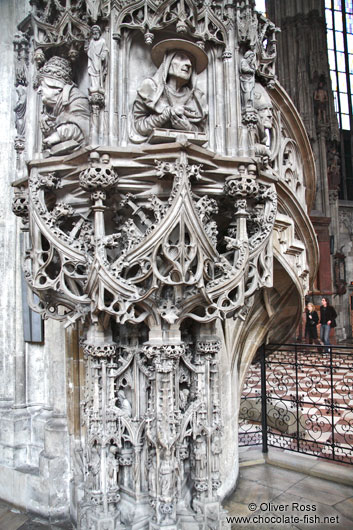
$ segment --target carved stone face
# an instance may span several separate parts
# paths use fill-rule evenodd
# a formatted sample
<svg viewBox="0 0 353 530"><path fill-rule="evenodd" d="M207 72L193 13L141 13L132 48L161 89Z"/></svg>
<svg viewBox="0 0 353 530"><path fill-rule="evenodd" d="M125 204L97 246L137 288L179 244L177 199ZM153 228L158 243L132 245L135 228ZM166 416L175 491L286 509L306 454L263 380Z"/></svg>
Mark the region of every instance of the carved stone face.
<svg viewBox="0 0 353 530"><path fill-rule="evenodd" d="M101 32L99 28L95 27L93 28L92 29L92 36L94 40L99 40L100 36L101 36Z"/></svg>
<svg viewBox="0 0 353 530"><path fill-rule="evenodd" d="M262 107L258 109L258 113L260 118L260 120L263 126L268 129L271 129L273 125L273 110L272 105L269 101L268 105Z"/></svg>
<svg viewBox="0 0 353 530"><path fill-rule="evenodd" d="M185 84L190 79L192 72L192 63L188 55L181 52L177 52L173 58L170 65L169 72L169 76L173 76L179 79L185 80Z"/></svg>
<svg viewBox="0 0 353 530"><path fill-rule="evenodd" d="M251 51L245 53L244 57L248 62L251 65L255 65L255 53Z"/></svg>
<svg viewBox="0 0 353 530"><path fill-rule="evenodd" d="M41 94L43 103L49 107L53 107L56 105L59 94L63 91L63 86L58 82L54 82L53 80L44 77L41 81L40 87L38 89L38 93Z"/></svg>

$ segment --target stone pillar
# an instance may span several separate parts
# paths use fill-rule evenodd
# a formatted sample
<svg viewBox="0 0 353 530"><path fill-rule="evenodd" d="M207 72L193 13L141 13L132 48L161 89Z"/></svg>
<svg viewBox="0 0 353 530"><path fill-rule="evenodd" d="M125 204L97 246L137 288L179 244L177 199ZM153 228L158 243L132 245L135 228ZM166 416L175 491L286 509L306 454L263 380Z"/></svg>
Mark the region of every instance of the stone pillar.
<svg viewBox="0 0 353 530"><path fill-rule="evenodd" d="M85 429L85 440L83 456L84 462L84 498L80 508L78 527L83 530L90 527L94 530L114 530L120 523L120 512L118 507L120 498L118 482L119 468L119 443L118 432L120 424L118 410L115 406L115 399L111 392L111 386L109 382L112 371L116 371L117 365L115 361L116 351L116 344L105 341L106 337L98 325L93 325L88 335L84 348L86 363L86 373L85 396L82 406L82 417Z"/></svg>
<svg viewBox="0 0 353 530"><path fill-rule="evenodd" d="M320 264L320 268L318 274L318 288L321 294L332 294L332 278L330 254L330 237L329 232L330 218L324 217L315 217L317 216L311 218L318 238L319 247L321 259Z"/></svg>

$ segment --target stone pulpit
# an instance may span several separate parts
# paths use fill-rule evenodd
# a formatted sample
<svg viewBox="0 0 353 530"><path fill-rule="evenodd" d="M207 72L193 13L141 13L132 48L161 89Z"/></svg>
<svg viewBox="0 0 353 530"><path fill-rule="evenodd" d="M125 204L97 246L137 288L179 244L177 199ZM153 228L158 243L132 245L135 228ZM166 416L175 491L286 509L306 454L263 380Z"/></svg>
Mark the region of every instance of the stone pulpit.
<svg viewBox="0 0 353 530"><path fill-rule="evenodd" d="M71 360L64 382L70 393L68 411L51 426L66 425L66 472L56 476L69 490L65 509L80 530L199 530L229 528L221 500L234 489L238 473L237 428L239 398L245 373L259 346L271 340L284 341L293 331L301 314L303 297L314 277L318 258L316 239L308 214L316 190L313 158L301 119L275 76L276 45L279 29L255 9L253 0L215 1L183 0L32 0L29 15L19 24L15 44L17 101L14 110L16 172L13 209L23 222L23 268L30 307L45 319L56 319L66 331L66 354ZM48 359L57 346L47 335Z"/></svg>

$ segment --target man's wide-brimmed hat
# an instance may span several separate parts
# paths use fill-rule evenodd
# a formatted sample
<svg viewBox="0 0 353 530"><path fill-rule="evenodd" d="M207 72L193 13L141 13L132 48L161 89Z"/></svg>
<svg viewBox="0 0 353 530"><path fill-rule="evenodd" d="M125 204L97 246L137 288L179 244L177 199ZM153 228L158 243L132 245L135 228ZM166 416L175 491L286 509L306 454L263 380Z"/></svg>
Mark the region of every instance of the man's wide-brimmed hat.
<svg viewBox="0 0 353 530"><path fill-rule="evenodd" d="M208 65L208 58L206 54L203 49L199 46L190 41L185 40L181 39L168 39L160 42L156 44L153 48L151 52L151 56L154 63L158 68L161 64L163 59L166 52L171 50L176 51L180 51L184 52L193 56L195 60L195 69L197 74L201 73Z"/></svg>

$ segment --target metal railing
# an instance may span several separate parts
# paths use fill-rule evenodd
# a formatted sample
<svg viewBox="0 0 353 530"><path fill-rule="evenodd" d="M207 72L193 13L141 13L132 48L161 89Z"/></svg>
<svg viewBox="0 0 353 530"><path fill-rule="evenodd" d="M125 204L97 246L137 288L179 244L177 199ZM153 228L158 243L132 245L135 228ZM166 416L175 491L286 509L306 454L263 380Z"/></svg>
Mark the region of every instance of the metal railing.
<svg viewBox="0 0 353 530"><path fill-rule="evenodd" d="M260 350L260 361L250 366L240 404L239 446L262 445L263 452L267 452L268 446L278 447L288 450L346 463L353 464L353 352L352 347L333 345L329 347L294 343L295 344L270 344Z"/></svg>

